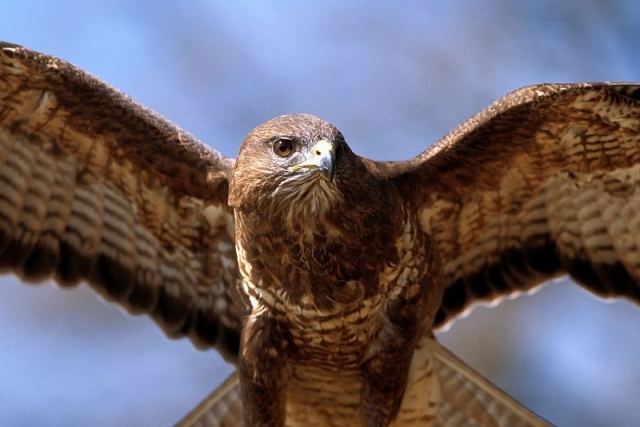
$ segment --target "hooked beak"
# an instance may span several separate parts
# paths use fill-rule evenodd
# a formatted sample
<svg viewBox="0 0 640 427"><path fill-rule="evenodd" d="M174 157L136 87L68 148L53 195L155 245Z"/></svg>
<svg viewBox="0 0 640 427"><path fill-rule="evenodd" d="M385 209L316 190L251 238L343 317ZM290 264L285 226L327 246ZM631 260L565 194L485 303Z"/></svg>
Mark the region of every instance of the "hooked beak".
<svg viewBox="0 0 640 427"><path fill-rule="evenodd" d="M294 166L289 167L289 170L296 170L304 168L313 169L317 169L325 173L327 178L332 181L334 172L335 154L335 145L326 139L318 141L311 151L311 157L306 161Z"/></svg>

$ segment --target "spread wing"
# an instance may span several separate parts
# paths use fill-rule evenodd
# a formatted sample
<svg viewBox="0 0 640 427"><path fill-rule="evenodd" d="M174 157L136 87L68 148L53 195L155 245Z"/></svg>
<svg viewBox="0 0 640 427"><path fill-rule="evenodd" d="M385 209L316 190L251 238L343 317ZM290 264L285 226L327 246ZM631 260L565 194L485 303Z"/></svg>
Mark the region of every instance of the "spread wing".
<svg viewBox="0 0 640 427"><path fill-rule="evenodd" d="M434 340L426 340L428 349L434 357L436 375L440 384L442 400L435 426L448 427L478 425L476 426L536 426L543 427L551 425L526 409L479 374ZM242 425L242 407L237 373L234 373L216 390L204 400L182 420L175 427L233 427ZM425 390L429 384L425 384Z"/></svg>
<svg viewBox="0 0 640 427"><path fill-rule="evenodd" d="M233 240L233 216L227 205L228 177L233 161L214 151L168 121L92 76L63 61L6 43L0 43L0 272L13 272L29 283L52 278L62 286L73 286L83 279L107 299L118 303L132 313L151 315L170 337L189 336L197 346L216 346L226 355L235 358L242 302L236 294L238 272Z"/></svg>
<svg viewBox="0 0 640 427"><path fill-rule="evenodd" d="M477 300L492 301L507 295L530 290L546 280L568 273L585 288L603 297L625 297L640 302L640 92L640 84L540 85L520 89L501 99L450 133L428 150L408 162L378 164L379 169L397 184L417 216L422 229L433 236L436 251L445 267L445 290L443 303L436 319L437 327L444 324Z"/></svg>

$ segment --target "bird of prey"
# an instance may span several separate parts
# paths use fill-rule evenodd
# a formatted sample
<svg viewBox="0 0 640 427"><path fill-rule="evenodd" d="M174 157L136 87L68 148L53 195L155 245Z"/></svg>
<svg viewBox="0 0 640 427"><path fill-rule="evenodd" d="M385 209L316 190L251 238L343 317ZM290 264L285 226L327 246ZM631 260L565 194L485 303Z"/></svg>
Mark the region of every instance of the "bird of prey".
<svg viewBox="0 0 640 427"><path fill-rule="evenodd" d="M478 301L490 301L532 289L549 279L568 274L587 289L602 297L624 297L640 303L640 83L546 84L523 88L503 97L408 162L371 161L353 153L336 127L311 115L284 115L256 127L243 142L236 160L225 157L150 110L71 64L12 44L1 43L0 58L0 272L16 274L27 283L53 279L62 287L87 281L98 293L135 314L149 314L171 338L188 336L199 349L213 347L238 366L238 373L180 425L274 425L496 425L545 425L544 421L517 404L436 343L432 334Z"/></svg>

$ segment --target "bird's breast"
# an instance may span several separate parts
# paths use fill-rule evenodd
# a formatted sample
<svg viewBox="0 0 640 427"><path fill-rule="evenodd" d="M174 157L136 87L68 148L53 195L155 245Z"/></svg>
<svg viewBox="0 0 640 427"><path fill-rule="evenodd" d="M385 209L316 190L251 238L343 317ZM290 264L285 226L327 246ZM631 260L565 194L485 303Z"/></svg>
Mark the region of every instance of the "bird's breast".
<svg viewBox="0 0 640 427"><path fill-rule="evenodd" d="M388 324L383 307L383 298L379 295L362 300L356 305L342 311L329 313L315 309L300 309L298 305L280 314L281 322L287 325L292 342L296 350L292 357L295 363L299 362L309 365L320 366L329 371L338 371L348 369L358 369L383 328Z"/></svg>

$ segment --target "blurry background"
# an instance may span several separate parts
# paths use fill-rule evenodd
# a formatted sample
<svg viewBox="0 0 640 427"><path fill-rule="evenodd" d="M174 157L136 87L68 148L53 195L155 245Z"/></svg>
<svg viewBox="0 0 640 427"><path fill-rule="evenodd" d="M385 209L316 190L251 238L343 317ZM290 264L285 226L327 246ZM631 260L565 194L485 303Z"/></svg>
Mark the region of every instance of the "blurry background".
<svg viewBox="0 0 640 427"><path fill-rule="evenodd" d="M96 75L158 111L226 155L233 156L246 133L262 121L287 112L316 113L337 125L357 153L377 159L407 159L417 154L453 127L511 90L534 83L640 79L640 1L505 0L390 3L369 1L323 2L270 1L247 3L105 0L79 1L0 1L0 38L61 57ZM103 303L85 288L64 292L48 284L32 288L7 277L0 282L0 425L13 426L171 426L232 371L214 352L198 352L185 340L169 341L149 319L123 315L117 307ZM629 303L599 301L572 285L562 282L549 285L536 294L505 302L494 308L480 307L440 336L441 342L529 407L559 426L634 426L640 419L640 311Z"/></svg>

